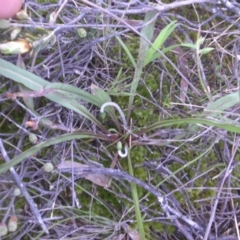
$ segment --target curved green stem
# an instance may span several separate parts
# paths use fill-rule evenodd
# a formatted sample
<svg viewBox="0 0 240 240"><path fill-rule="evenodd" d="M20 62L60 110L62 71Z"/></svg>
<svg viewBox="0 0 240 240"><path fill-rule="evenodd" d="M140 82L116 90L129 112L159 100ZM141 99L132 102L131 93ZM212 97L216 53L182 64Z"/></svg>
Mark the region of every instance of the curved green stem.
<svg viewBox="0 0 240 240"><path fill-rule="evenodd" d="M122 154L122 150L118 150L118 155L123 158L127 156L128 154L128 148L126 143L124 147L125 152L123 153Z"/></svg>
<svg viewBox="0 0 240 240"><path fill-rule="evenodd" d="M100 112L103 113L105 108L105 107L110 106L111 106L115 107L118 111L121 117L123 125L126 130L128 130L127 123L125 116L122 110L119 106L119 105L113 102L108 102L104 103L101 107ZM118 146L117 147L118 151L118 155L123 158L128 156L128 148L127 144L125 144L124 149L126 151L122 152L122 146L121 142L118 142Z"/></svg>
<svg viewBox="0 0 240 240"><path fill-rule="evenodd" d="M127 129L127 122L124 114L122 110L119 106L119 105L113 102L108 102L104 103L101 107L100 112L103 113L105 108L105 107L110 106L111 106L115 107L118 111L121 117L124 128Z"/></svg>

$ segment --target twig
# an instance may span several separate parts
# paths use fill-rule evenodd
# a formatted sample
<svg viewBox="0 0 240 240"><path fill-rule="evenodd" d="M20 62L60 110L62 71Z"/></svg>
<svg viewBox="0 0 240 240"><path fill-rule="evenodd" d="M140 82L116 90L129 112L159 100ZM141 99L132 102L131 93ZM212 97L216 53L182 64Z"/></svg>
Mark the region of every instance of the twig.
<svg viewBox="0 0 240 240"><path fill-rule="evenodd" d="M104 174L109 175L119 180L119 179L123 179L131 183L133 182L134 183L140 186L145 189L149 192L156 196L165 214L170 216L170 218L179 218L197 231L203 235L204 234L204 230L200 225L178 211L171 207L168 203L167 198L162 195L157 189L134 177L125 172L118 170L106 168L95 168L91 167L89 168L75 168L73 169L69 168L59 169L60 173L66 172L68 173L72 171L72 170L79 175L83 176L89 174Z"/></svg>
<svg viewBox="0 0 240 240"><path fill-rule="evenodd" d="M9 169L14 179L16 185L18 186L29 205L30 208L32 212L38 221L38 222L41 226L43 231L48 234L49 232L41 216L36 204L28 192L21 179L13 167L12 167ZM2 141L0 138L0 150L5 162L10 162L10 158L9 158L5 149L2 143Z"/></svg>
<svg viewBox="0 0 240 240"><path fill-rule="evenodd" d="M60 7L54 16L54 17L51 23L54 24L55 23L58 16L66 4L67 4L68 0L65 0Z"/></svg>
<svg viewBox="0 0 240 240"><path fill-rule="evenodd" d="M217 193L214 204L211 210L211 212L210 219L209 219L205 234L203 240L205 240L209 239L212 223L214 222L215 216L217 209L217 208L224 184L228 176L232 173L234 166L233 164L234 158L238 149L238 147L235 147L234 147L233 151L232 156L229 162L222 179L220 183L219 189L217 192ZM239 139L237 139L237 143L236 145L238 146L239 142Z"/></svg>

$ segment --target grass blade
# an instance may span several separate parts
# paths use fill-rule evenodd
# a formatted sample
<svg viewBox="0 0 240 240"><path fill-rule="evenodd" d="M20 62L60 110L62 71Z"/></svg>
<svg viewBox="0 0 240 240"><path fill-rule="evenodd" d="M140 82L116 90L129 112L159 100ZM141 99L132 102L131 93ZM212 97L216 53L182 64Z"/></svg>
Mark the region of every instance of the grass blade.
<svg viewBox="0 0 240 240"><path fill-rule="evenodd" d="M117 35L116 38L126 53L128 57L131 62L133 67L136 67L136 63L131 53L126 45L121 39L121 37L120 39Z"/></svg>
<svg viewBox="0 0 240 240"><path fill-rule="evenodd" d="M146 56L144 63L144 66L146 66L146 65L154 60L153 57L156 52L162 47L164 43L177 26L177 21L173 21L164 28L159 34L152 45L149 49Z"/></svg>
<svg viewBox="0 0 240 240"><path fill-rule="evenodd" d="M50 139L40 143L36 145L25 151L19 155L15 157L9 162L2 165L1 164L0 173L3 173L7 171L12 167L18 164L25 159L32 156L42 149L42 148L57 144L63 142L72 140L77 139L100 139L108 141L109 139L108 137L104 137L101 135L90 132L84 131L86 132L82 132L78 131L80 132L76 132L68 134L61 135Z"/></svg>
<svg viewBox="0 0 240 240"><path fill-rule="evenodd" d="M33 74L10 63L0 58L0 73L4 76L24 85L30 89L36 91L42 91L47 89L54 90L50 93L45 95L45 97L63 106L76 112L90 120L96 124L105 132L108 132L103 126L85 107L81 105L77 102L76 98L87 101L91 103L95 104L100 107L102 104L102 102L95 99L97 98L86 92L69 85L65 84L57 83L51 83Z"/></svg>
<svg viewBox="0 0 240 240"><path fill-rule="evenodd" d="M153 124L145 128L143 128L139 131L136 132L136 134L142 134L155 129L174 125L194 124L196 125L196 126L200 124L203 125L218 127L218 128L226 130L230 132L236 133L240 133L240 125L237 125L237 123L230 120L228 122L224 122L217 119L215 120L206 119L202 118L186 118L184 119L172 119L159 122Z"/></svg>
<svg viewBox="0 0 240 240"><path fill-rule="evenodd" d="M143 225L142 217L139 204L139 199L136 184L132 182L131 183L132 194L134 205L134 207L136 215L137 222L139 231L141 238L141 240L145 240L145 233ZM128 156L128 162L129 174L133 176L134 176L134 174L132 164L130 153L129 151Z"/></svg>
<svg viewBox="0 0 240 240"><path fill-rule="evenodd" d="M154 28L156 18L155 20L150 22L151 23L145 26L144 26L141 32L141 34L145 37L141 37L138 58L132 83L130 93L134 95L130 96L128 105L127 122L129 120L131 112L135 94L136 94L136 90L138 86L144 65L144 60L146 56L147 52L149 48L149 43L144 39L146 38L150 40L152 39ZM144 23L146 23L153 19L156 15L157 13L156 11L152 11L147 13L146 13L144 21Z"/></svg>

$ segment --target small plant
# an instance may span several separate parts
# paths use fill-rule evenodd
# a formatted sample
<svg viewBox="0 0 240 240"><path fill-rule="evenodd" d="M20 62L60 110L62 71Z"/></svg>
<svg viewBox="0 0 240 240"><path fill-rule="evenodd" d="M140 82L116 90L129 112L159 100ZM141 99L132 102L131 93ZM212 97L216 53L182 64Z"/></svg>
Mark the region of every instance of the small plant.
<svg viewBox="0 0 240 240"><path fill-rule="evenodd" d="M29 130L28 134L31 147L26 148L1 165L0 172L13 171L13 167L30 158L35 160L37 166L39 160L42 171L37 172L33 166L30 170L34 180L42 179L43 170L54 180L55 184L50 186L57 189L62 188L60 178L69 181L69 175L71 174L72 205L76 207L76 215L66 212L66 216L70 216L67 222L75 221L75 224L81 226L82 222L77 222L77 216L82 214L77 208L81 208L81 203L77 202L77 195L83 192L92 198L86 203L91 207L85 220L97 219L92 210L95 206L91 206L93 199L98 201L98 190L93 194L79 185L79 192L75 191L74 174L83 181L94 184L102 189L110 188L112 180L109 176L130 181L130 187L126 184L122 191L131 192L132 196L130 199L121 199L121 191L114 199L125 212L130 211L132 202L135 214L130 220L133 226L137 220L137 235L141 240L148 239L148 230L145 226L144 201L149 202L157 208L159 203L165 215L172 220L173 216L181 219L184 224L197 231L204 232L203 228L171 206L170 198L163 196L160 187L183 170L209 153L220 138L216 137L213 144L203 153L196 156L182 155L189 160L182 167L179 163L168 168L163 164L155 164L152 159L161 158L160 146L167 146L173 142L177 143L175 149L170 151L169 156L183 143L195 140L199 131L207 126L219 128L234 133L240 133L240 127L239 123L223 115L224 111L239 102L239 93L232 93L213 101L199 114L187 118L171 117L164 119L152 120L151 115L155 114L153 109L148 111L148 105L143 105L147 111L135 110L134 106L142 74L147 67L156 60L178 47L186 47L196 54L199 66L202 55L211 52L213 48L201 48L205 38L199 38L195 44L178 44L167 47L163 45L177 27L177 21L173 21L160 31L155 40L151 44L155 23L152 19L156 17L157 12L148 12L145 17L140 39L140 46L137 59L134 59L133 55L121 38L117 38L127 55L135 72L127 85L122 81L125 92L121 92L117 86L117 82L113 84L116 90L113 94L93 84L90 87L91 93L73 85L65 83L48 81L26 70L23 60L19 54L16 66L0 58L0 74L11 79L19 84L19 92L7 92L6 98L16 101L22 97L24 104L18 103L31 115L31 120L24 119L24 124ZM49 32L44 29L31 40L29 34L25 34L26 40L13 40L17 36L23 34L18 28L11 34L12 40L0 45L1 52L6 54L29 53L35 55L41 50L46 49L49 45L54 45L56 40L55 31ZM75 114L88 124L79 126L73 124L69 127L55 122L48 115L42 116L40 111L36 110L34 98L44 97L42 103L45 107L46 102L53 102ZM163 180L156 172L155 178L158 183L153 187L150 177L137 166L142 164L147 159L148 164L156 170L160 169L164 171L166 176ZM9 232L14 232L18 229L17 217L11 217L7 226L3 223L0 235L4 236ZM52 150L61 143L65 144L64 153L56 162L52 161L57 154ZM77 162L81 159L82 149L89 153L88 165ZM106 203L101 203L113 215L118 215L118 209L113 214L114 207L106 198ZM42 127L57 134L49 138L42 136ZM86 38L87 30L78 27L77 32L79 38ZM171 137L163 137L166 133L165 128L179 132ZM116 223L115 224L117 231L122 228L133 230L126 224ZM140 127L132 118L135 112L135 116L144 118ZM121 95L126 98L127 105L126 109L120 107ZM77 155L73 154L73 144L67 145L74 140L79 150ZM23 193L22 189L15 188L12 194L16 197ZM99 161L99 151L108 161L103 163ZM53 158L48 158L48 162L43 164L47 150ZM38 223L42 226L43 221L39 215L33 212L38 218ZM60 198L63 203L69 197L67 193ZM58 209L53 209L50 216L58 215ZM120 79L123 70L119 69L116 79ZM206 91L206 87L199 74L202 88ZM184 177L194 178L193 174L187 172ZM71 151L71 161L65 158ZM89 146L94 146L96 151L92 153ZM2 24L9 27L8 22L3 20ZM135 179L138 172L142 179ZM54 22L55 17L53 13L50 20ZM100 222L104 225L105 218L101 218ZM34 202L30 201L31 206L37 207ZM111 95L117 96L114 103ZM114 169L117 164L121 167L117 170ZM31 189L34 196L37 189ZM189 196L193 196L195 201L196 195L190 193ZM183 125L184 131L178 130ZM148 194L153 193L155 199ZM206 95L211 101L211 95ZM36 159L36 154L42 156ZM56 171L59 177L56 181ZM133 161L140 159L137 164ZM145 183L148 178L149 184ZM65 177L62 173L67 173ZM179 202L185 206L184 202Z"/></svg>

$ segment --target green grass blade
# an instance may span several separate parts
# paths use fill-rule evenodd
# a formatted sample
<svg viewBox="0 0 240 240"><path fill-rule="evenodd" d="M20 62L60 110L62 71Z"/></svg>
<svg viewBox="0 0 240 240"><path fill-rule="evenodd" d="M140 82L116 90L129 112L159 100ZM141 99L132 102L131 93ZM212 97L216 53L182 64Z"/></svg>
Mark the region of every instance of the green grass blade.
<svg viewBox="0 0 240 240"><path fill-rule="evenodd" d="M232 107L240 102L239 92L235 92L222 97L211 103L209 105L205 110L200 116L207 115L205 116L209 116L210 113L211 115L212 116L216 116L222 113L227 109L231 108Z"/></svg>
<svg viewBox="0 0 240 240"><path fill-rule="evenodd" d="M218 128L226 130L230 132L236 133L240 133L240 125L233 121L229 120L226 122L218 120L213 120L201 118L187 118L183 119L172 119L159 122L153 124L145 128L143 128L139 131L136 132L137 135L142 134L155 129L169 126L176 125L192 124L199 125L199 124L204 125L218 127Z"/></svg>
<svg viewBox="0 0 240 240"><path fill-rule="evenodd" d="M141 240L145 240L145 233L143 225L143 222L141 212L139 204L139 199L136 185L135 183L131 183L132 194L134 205L134 207L136 215L137 223L139 231L141 238ZM128 156L128 162L129 174L133 176L134 176L134 174L132 164L130 153L130 149L129 151Z"/></svg>
<svg viewBox="0 0 240 240"><path fill-rule="evenodd" d="M70 99L79 99L92 104L99 107L106 102L106 99L102 99L104 98L97 96L99 95L93 95L85 91L73 86L67 84L59 83L48 83L45 87L44 85L44 89L52 89L54 92L59 93L64 96ZM106 91L105 94L107 94ZM110 101L112 100L110 99L109 99Z"/></svg>
<svg viewBox="0 0 240 240"><path fill-rule="evenodd" d="M216 117L219 119L223 119L223 121L231 123L232 121L230 118L224 117L221 115L225 112L224 111L234 106L240 102L240 98L238 92L235 93L232 93L222 97L213 102L211 102L208 106L202 113L198 115L198 117L203 118L207 117L211 117L215 118ZM192 131L196 130L197 126L195 125L190 125L189 130Z"/></svg>
<svg viewBox="0 0 240 240"><path fill-rule="evenodd" d="M12 167L18 164L25 159L35 154L43 148L46 147L54 145L59 143L76 139L100 139L108 141L109 140L107 137L103 137L102 135L91 133L93 132L82 132L78 131L80 132L76 132L68 134L61 135L50 139L40 143L34 146L15 157L9 162L2 165L1 164L0 170L0 174L5 172L7 171Z"/></svg>
<svg viewBox="0 0 240 240"><path fill-rule="evenodd" d="M99 87L93 84L91 86L91 91L93 96L95 96L101 103L101 107L104 103L111 102L112 102L111 97L110 98L109 94ZM119 131L121 131L121 126L115 114L115 111L113 107L108 106L108 107L105 108L105 110L111 117L114 123L118 130Z"/></svg>
<svg viewBox="0 0 240 240"><path fill-rule="evenodd" d="M0 58L0 74L15 81L24 85L30 89L36 91L44 91L48 89L52 90L50 93L45 95L45 97L63 106L76 112L90 120L99 126L103 131L108 132L102 125L85 107L81 105L77 102L76 98L87 101L91 103L95 104L100 107L103 103L101 101L97 101L96 97L86 92L76 88L67 84L55 83L51 83L33 74L10 63Z"/></svg>
<svg viewBox="0 0 240 240"><path fill-rule="evenodd" d="M164 28L159 34L152 45L149 49L146 56L144 63L144 67L145 66L149 63L153 61L153 57L156 52L162 47L164 43L177 26L177 21L173 21Z"/></svg>
<svg viewBox="0 0 240 240"><path fill-rule="evenodd" d="M33 98L29 97L23 97L23 101L27 108L31 110L34 110L34 103ZM26 69L26 67L22 58L21 55L19 55L17 61L17 66L23 69ZM20 92L29 92L30 90L29 88L24 85L20 83L19 82L19 86Z"/></svg>
<svg viewBox="0 0 240 240"><path fill-rule="evenodd" d="M36 111L35 111L33 98L31 97L23 97L23 101L25 105L28 109L30 111L38 117L42 116ZM47 118L45 118L41 117L40 119L39 117L39 123L44 126L52 128L51 127L55 124L52 121ZM24 62L21 56L22 55L19 55L17 61L17 66L23 69L26 69ZM32 90L30 89L24 85L20 83L18 83L20 92L24 93L29 92Z"/></svg>
<svg viewBox="0 0 240 240"><path fill-rule="evenodd" d="M191 49L196 50L196 48L197 48L195 44L187 43L183 43L181 44L171 45L171 46L164 48L160 51L162 52L160 54L158 51L153 54L150 61L146 62L145 65L146 65L151 62L157 59L163 55L161 54L164 54L170 51L179 46L182 47L186 47ZM201 49L200 52L202 54L208 53L208 52L213 50L213 48L203 48L205 49Z"/></svg>
<svg viewBox="0 0 240 240"><path fill-rule="evenodd" d="M43 89L41 88L49 83L49 82L33 74L10 63L2 59L0 59L0 74L15 81L16 82L21 83L29 88L29 89L37 91L38 90Z"/></svg>
<svg viewBox="0 0 240 240"><path fill-rule="evenodd" d="M142 35L145 37L141 37L138 58L132 83L130 93L134 95L130 96L128 106L127 121L129 121L130 116L134 99L135 93L136 95L136 90L138 86L142 72L143 66L144 68L144 63L147 52L149 48L149 43L144 39L146 38L150 40L152 39L154 28L155 22L157 20L151 21L149 25L144 26L141 32L141 36ZM157 12L155 11L151 11L147 13L146 13L144 21L144 23L146 23L153 19L156 16Z"/></svg>
<svg viewBox="0 0 240 240"><path fill-rule="evenodd" d="M164 54L170 51L179 46L182 46L179 44L175 45L173 45L165 48L161 50L161 53L157 52L154 53L151 59L151 61L153 61L157 59L163 55L161 54Z"/></svg>
<svg viewBox="0 0 240 240"><path fill-rule="evenodd" d="M45 89L51 89L55 90L68 98L79 99L95 105L99 107L104 103L98 99L91 94L87 92L73 86L67 84L59 83L52 83L41 78L37 76L6 61L2 59L0 59L0 74L15 81L24 85L28 88L34 91L39 91Z"/></svg>
<svg viewBox="0 0 240 240"><path fill-rule="evenodd" d="M116 37L116 38L126 53L128 57L131 62L133 67L136 67L136 63L131 53L125 43L117 36Z"/></svg>

